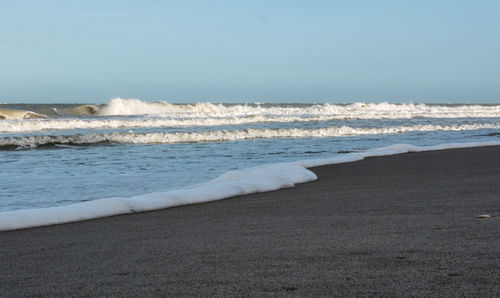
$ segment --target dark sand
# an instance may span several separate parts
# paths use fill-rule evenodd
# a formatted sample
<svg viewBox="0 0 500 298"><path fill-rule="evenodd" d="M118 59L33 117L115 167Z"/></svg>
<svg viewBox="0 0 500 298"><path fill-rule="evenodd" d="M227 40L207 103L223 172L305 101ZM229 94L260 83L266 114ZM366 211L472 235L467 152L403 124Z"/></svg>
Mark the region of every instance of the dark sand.
<svg viewBox="0 0 500 298"><path fill-rule="evenodd" d="M274 296L278 295L391 296L411 295L424 296L464 296L499 297L500 291L500 147L489 147L439 151L373 158L358 162L321 167L313 169L320 177L318 181L279 191L238 197L221 201L62 225L0 233L0 292L2 296L149 296L172 295ZM477 219L478 214L491 214L489 219Z"/></svg>

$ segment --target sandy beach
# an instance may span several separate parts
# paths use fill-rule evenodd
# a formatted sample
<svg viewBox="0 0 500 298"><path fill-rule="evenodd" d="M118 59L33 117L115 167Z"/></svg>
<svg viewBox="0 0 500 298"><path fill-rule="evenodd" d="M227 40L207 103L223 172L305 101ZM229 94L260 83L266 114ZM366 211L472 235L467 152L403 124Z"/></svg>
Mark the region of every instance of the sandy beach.
<svg viewBox="0 0 500 298"><path fill-rule="evenodd" d="M237 197L220 201L74 223L0 233L0 297L51 296L265 296L287 295L308 296L455 296L499 297L500 291L500 146L492 146L405 154L370 158L357 162L325 166L312 169L319 177L317 181L278 191ZM491 218L476 218L487 213Z"/></svg>

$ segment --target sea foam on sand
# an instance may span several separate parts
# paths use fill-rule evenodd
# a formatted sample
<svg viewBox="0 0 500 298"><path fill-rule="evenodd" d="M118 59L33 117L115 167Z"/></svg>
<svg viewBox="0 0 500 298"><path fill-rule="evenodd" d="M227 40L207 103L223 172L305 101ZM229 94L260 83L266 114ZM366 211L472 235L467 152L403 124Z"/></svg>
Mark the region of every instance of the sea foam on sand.
<svg viewBox="0 0 500 298"><path fill-rule="evenodd" d="M213 180L182 189L141 195L128 198L114 197L56 207L10 211L0 213L0 231L3 231L65 223L123 214L148 211L183 205L199 203L223 199L240 195L276 190L282 188L291 187L298 183L302 183L316 180L317 176L307 168L324 165L358 161L367 157L436 150L485 146L500 145L500 142L481 142L479 143L456 143L422 147L403 144L399 144L381 148L372 149L362 152L342 154L326 159L305 160L287 163L270 164L239 171L230 171Z"/></svg>

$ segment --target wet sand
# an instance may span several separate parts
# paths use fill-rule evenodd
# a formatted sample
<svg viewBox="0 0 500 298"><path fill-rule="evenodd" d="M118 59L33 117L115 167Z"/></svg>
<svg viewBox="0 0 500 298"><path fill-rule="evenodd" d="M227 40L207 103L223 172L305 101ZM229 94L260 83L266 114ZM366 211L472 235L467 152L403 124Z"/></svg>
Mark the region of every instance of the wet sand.
<svg viewBox="0 0 500 298"><path fill-rule="evenodd" d="M173 208L152 212L119 216L68 224L0 233L0 296L177 296L181 295L258 296L294 295L301 296L327 295L332 296L472 296L495 297L500 295L500 146L414 153L372 158L357 162L320 167L312 169L320 177L317 181L278 191L237 197L215 202ZM481 214L490 214L490 218L475 218Z"/></svg>

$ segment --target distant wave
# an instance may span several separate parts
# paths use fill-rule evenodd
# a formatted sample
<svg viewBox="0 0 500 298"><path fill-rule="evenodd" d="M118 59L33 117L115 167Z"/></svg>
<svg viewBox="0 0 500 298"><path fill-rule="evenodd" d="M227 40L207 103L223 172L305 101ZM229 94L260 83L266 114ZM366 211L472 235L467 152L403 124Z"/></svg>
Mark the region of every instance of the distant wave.
<svg viewBox="0 0 500 298"><path fill-rule="evenodd" d="M57 115L57 119L24 119L28 118L45 118L45 116L31 112L33 117L28 117L21 113L12 116L13 110L9 110L10 116L3 116L4 120L0 121L0 132L21 132L51 130L138 128L189 126L211 126L277 122L286 123L300 121L304 122L340 120L373 119L451 118L473 118L478 117L487 118L500 117L500 105L430 105L420 104L358 103L346 105L329 104L309 105L281 105L265 104L233 105L206 103L201 103L189 105L181 104L171 104L164 102L149 103L134 99L126 99L116 98L104 105L85 105L61 108L54 107L52 111ZM147 115L143 116L127 117L131 115ZM2 114L0 109L0 119ZM124 117L115 117L119 115Z"/></svg>
<svg viewBox="0 0 500 298"><path fill-rule="evenodd" d="M94 105L86 104L80 106L64 109L63 111L66 115L70 114L79 115L93 115L98 114L102 106L98 105ZM63 115L65 114L60 114Z"/></svg>
<svg viewBox="0 0 500 298"><path fill-rule="evenodd" d="M464 124L462 125L421 125L367 128L358 128L345 126L309 129L255 129L251 128L240 130L222 130L201 132L181 133L156 132L146 133L125 132L95 133L67 135L38 135L23 137L8 137L0 138L0 148L7 149L12 149L35 148L39 146L62 145L90 145L102 143L150 144L161 144L195 142L218 142L257 139L288 138L310 138L386 134L392 134L431 131L459 131L483 129L500 129L500 124Z"/></svg>
<svg viewBox="0 0 500 298"><path fill-rule="evenodd" d="M266 117L285 117L294 116L301 117L326 116L338 119L398 119L422 117L427 118L453 118L476 117L500 117L500 105L437 105L415 104L367 103L339 104L316 104L312 105L304 104L223 104L207 103L185 104L173 104L166 102L145 102L138 99L131 99L113 98L106 104L87 104L78 106L66 105L53 105L51 110L55 110L55 115L67 117L76 116L116 116L149 115L171 118L186 119L213 117L222 118L259 116ZM24 119L22 118L11 118L7 117L4 119ZM43 109L38 105L37 109ZM32 113L32 111L21 111ZM44 110L49 109L45 106Z"/></svg>
<svg viewBox="0 0 500 298"><path fill-rule="evenodd" d="M4 109L0 109L0 119L7 119L11 120L12 119L25 119L44 118L48 118L48 117L42 114L36 113L31 111L25 110Z"/></svg>
<svg viewBox="0 0 500 298"><path fill-rule="evenodd" d="M334 104L298 105L283 105L239 104L231 105L208 103L186 104L172 104L165 102L157 102L151 103L142 101L138 99L130 99L114 98L94 112L99 115L142 115L146 114L193 118L204 117L227 117L254 116L297 116L301 115L316 116L335 116L339 119L391 119L423 117L446 118L475 117L500 117L500 106L496 105L436 105L414 104L368 103L357 103L344 105Z"/></svg>

